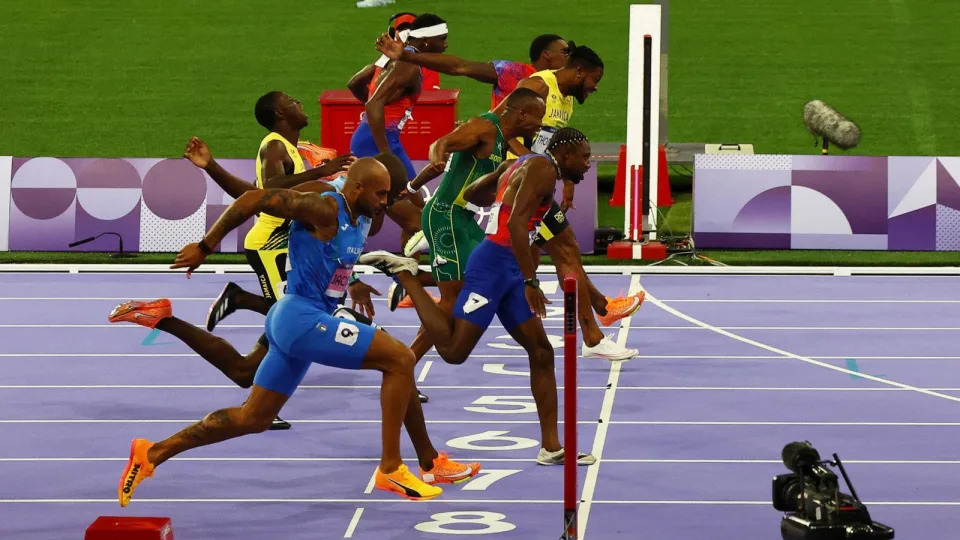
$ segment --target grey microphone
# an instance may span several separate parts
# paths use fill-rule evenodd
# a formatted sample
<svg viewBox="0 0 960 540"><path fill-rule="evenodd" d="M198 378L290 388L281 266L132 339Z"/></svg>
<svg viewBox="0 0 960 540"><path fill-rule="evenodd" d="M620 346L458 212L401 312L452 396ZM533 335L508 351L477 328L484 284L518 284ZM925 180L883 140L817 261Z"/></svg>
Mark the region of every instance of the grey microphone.
<svg viewBox="0 0 960 540"><path fill-rule="evenodd" d="M819 137L823 139L823 154L827 154L830 143L843 150L851 149L859 144L862 132L857 124L820 100L813 100L805 103L803 117L806 128L815 138Z"/></svg>

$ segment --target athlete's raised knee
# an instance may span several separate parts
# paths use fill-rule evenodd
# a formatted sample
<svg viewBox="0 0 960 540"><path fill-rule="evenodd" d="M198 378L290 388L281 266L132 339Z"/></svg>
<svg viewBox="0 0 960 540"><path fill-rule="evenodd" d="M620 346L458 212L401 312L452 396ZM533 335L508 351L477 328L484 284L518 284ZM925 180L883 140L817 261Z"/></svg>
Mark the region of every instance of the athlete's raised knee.
<svg viewBox="0 0 960 540"><path fill-rule="evenodd" d="M376 347L371 349L361 367L367 369L374 369L386 373L413 374L417 360L416 356L410 348L398 340L382 332L377 332L375 339Z"/></svg>
<svg viewBox="0 0 960 540"><path fill-rule="evenodd" d="M396 370L404 374L409 373L412 377L417 361L415 353L408 346L402 345L394 355Z"/></svg>

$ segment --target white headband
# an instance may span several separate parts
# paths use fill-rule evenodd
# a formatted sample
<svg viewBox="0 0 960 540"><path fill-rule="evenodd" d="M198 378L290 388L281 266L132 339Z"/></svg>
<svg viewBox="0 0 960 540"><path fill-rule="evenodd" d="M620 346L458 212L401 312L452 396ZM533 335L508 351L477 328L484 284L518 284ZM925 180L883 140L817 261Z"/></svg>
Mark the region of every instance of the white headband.
<svg viewBox="0 0 960 540"><path fill-rule="evenodd" d="M448 28L445 22L440 24L423 28L411 30L408 37L415 38L427 38L440 36L448 34Z"/></svg>
<svg viewBox="0 0 960 540"><path fill-rule="evenodd" d="M386 66L390 59L386 55L382 55L375 63L375 65L382 68ZM403 30L398 33L398 36L401 42L406 42L410 30Z"/></svg>

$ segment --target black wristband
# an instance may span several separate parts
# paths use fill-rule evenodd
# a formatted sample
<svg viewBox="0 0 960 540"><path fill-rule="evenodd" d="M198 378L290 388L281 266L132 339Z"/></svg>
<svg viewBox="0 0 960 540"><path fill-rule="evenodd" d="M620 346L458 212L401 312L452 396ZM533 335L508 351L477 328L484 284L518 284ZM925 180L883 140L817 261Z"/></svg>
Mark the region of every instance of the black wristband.
<svg viewBox="0 0 960 540"><path fill-rule="evenodd" d="M207 255L211 254L213 250L204 243L206 242L202 239L198 242L198 246L203 253Z"/></svg>

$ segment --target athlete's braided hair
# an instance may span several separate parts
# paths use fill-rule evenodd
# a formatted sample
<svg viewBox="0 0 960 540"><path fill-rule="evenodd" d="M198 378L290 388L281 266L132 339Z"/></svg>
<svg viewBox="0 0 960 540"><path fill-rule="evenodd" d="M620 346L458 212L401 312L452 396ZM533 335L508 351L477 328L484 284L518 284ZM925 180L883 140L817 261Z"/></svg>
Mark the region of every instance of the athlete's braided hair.
<svg viewBox="0 0 960 540"><path fill-rule="evenodd" d="M565 127L558 130L552 137L547 146L547 151L552 151L560 146L568 143L589 142L589 141L585 134L575 128L569 127Z"/></svg>

